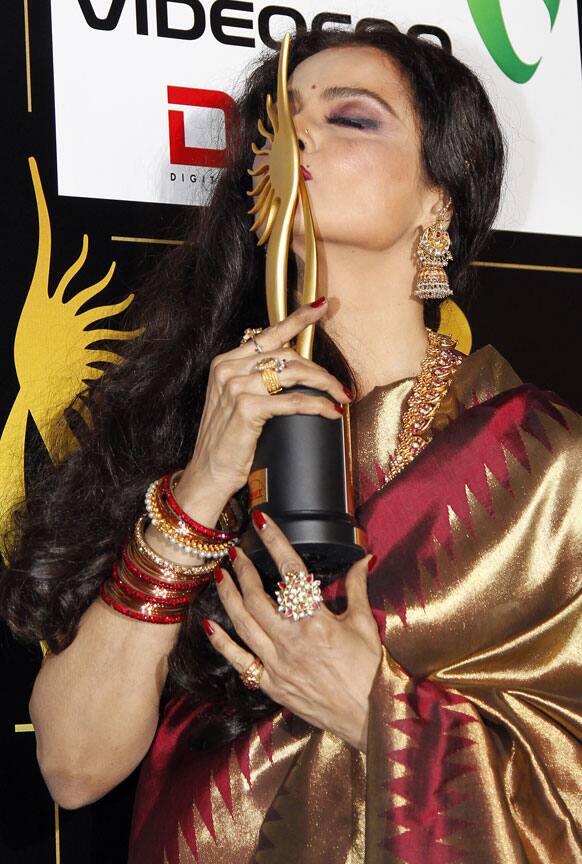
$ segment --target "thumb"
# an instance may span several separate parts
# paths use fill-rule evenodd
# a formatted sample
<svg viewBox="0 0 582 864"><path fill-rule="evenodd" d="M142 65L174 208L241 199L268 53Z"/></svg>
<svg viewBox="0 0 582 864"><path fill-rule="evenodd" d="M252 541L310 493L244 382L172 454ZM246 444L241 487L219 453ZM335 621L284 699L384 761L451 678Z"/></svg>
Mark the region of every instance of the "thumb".
<svg viewBox="0 0 582 864"><path fill-rule="evenodd" d="M368 597L367 582L369 573L376 562L376 556L370 554L365 556L352 565L347 574L345 583L348 612L355 612L359 611L371 614L371 609Z"/></svg>

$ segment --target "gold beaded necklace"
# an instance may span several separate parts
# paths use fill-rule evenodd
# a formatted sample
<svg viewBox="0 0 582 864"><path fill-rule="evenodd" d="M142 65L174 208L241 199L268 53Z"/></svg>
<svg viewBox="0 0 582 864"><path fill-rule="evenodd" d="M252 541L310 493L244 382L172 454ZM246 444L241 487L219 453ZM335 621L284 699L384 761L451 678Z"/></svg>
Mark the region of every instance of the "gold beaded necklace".
<svg viewBox="0 0 582 864"><path fill-rule="evenodd" d="M432 440L433 434L431 428L434 417L449 387L455 372L465 357L455 349L456 341L450 337L427 328L428 349L407 402L407 407L402 419L394 452L389 458L382 488L407 466L427 445Z"/></svg>

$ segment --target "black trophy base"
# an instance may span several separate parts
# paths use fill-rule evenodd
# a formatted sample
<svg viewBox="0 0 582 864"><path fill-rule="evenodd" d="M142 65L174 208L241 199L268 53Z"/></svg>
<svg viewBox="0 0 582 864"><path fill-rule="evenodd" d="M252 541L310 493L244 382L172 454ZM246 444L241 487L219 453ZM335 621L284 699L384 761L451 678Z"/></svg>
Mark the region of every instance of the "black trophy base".
<svg viewBox="0 0 582 864"><path fill-rule="evenodd" d="M337 574L349 567L367 553L364 532L355 525L348 522L329 521L308 517L287 519L273 515L274 519L305 564L308 571L317 574ZM274 580L281 575L269 553L264 546L256 529L252 526L242 535L240 544L244 552L249 556L261 575L269 580ZM268 508L264 507L260 508L268 513Z"/></svg>
<svg viewBox="0 0 582 864"><path fill-rule="evenodd" d="M366 534L357 524L353 511L349 438L349 415L339 420L331 420L318 415L296 414L271 418L265 425L258 442L249 481L250 510L259 509L271 517L285 534L309 570L317 574L338 573L366 554ZM280 575L252 523L241 539L241 546L263 576L274 577ZM288 390L319 396L330 396L314 389L298 386Z"/></svg>

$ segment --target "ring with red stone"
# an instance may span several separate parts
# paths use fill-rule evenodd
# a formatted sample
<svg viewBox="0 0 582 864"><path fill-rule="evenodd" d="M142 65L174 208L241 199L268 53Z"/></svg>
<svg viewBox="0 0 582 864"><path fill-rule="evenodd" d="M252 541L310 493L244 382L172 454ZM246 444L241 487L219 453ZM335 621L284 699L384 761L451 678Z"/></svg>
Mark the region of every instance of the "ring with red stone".
<svg viewBox="0 0 582 864"><path fill-rule="evenodd" d="M319 609L323 601L320 586L320 581L315 579L313 574L308 573L304 570L292 568L285 571L282 581L278 583L279 590L275 592L279 612L283 617L290 618L296 621L313 614L315 610Z"/></svg>
<svg viewBox="0 0 582 864"><path fill-rule="evenodd" d="M259 689L261 676L264 670L264 666L261 660L257 657L255 657L247 669L240 673L240 677L243 683L248 689L255 690Z"/></svg>

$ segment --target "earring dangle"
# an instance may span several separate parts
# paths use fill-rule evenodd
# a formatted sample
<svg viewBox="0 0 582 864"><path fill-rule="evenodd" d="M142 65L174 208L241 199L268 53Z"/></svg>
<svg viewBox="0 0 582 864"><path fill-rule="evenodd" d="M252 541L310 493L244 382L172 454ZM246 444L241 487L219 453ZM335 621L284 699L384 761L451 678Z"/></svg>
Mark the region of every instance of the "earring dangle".
<svg viewBox="0 0 582 864"><path fill-rule="evenodd" d="M433 299L443 299L452 295L447 274L445 268L453 258L450 249L450 237L445 226L445 218L451 204L451 199L439 213L435 222L423 232L417 251L419 265L414 292L415 297L422 300Z"/></svg>

